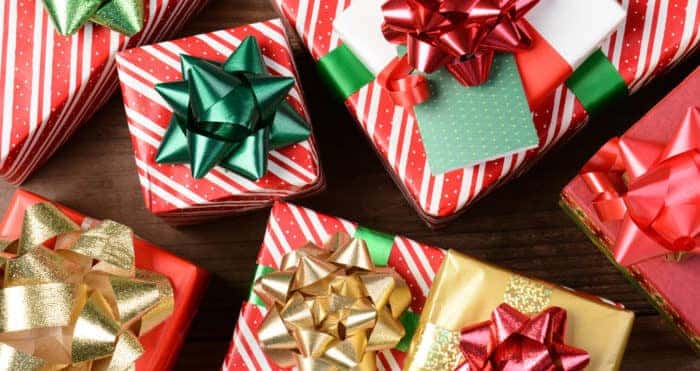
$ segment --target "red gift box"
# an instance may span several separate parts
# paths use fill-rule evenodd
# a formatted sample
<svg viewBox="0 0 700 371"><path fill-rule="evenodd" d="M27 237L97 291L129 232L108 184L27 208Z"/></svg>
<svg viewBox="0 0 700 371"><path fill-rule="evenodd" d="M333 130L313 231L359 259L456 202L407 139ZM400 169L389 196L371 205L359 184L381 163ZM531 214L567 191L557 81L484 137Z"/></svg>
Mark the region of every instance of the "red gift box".
<svg viewBox="0 0 700 371"><path fill-rule="evenodd" d="M624 226L622 221L615 218L604 220L596 209L597 196L585 182L585 174L576 177L563 190L561 204L568 213L583 229L595 244L635 286L641 289L651 302L690 343L696 350L700 352L700 311L697 305L697 299L700 295L700 256L690 254L685 256L679 261L661 255L624 266L617 262L614 255L620 232ZM700 104L700 69L697 69L683 82L621 137L641 141L648 141L661 144L667 144L677 132L689 109ZM639 241L631 248L639 248L644 241ZM654 241L660 248L662 243Z"/></svg>
<svg viewBox="0 0 700 371"><path fill-rule="evenodd" d="M174 291L175 304L173 313L167 320L139 339L145 351L143 355L136 363L136 370L169 370L174 366L178 353L184 342L189 327L195 315L200 301L206 288L208 280L208 274L205 270L154 245L135 236L134 241L136 264L138 268L161 273L169 278ZM0 236L12 239L16 238L20 235L25 211L29 207L35 204L50 201L42 197L21 189L14 194L0 224ZM77 224L81 225L88 217L63 205L51 202Z"/></svg>
<svg viewBox="0 0 700 371"><path fill-rule="evenodd" d="M0 93L3 102L2 117L0 121L0 176L14 184L20 184L35 170L40 166L86 121L104 104L117 88L117 78L114 57L118 51L170 37L176 32L200 9L205 5L207 0L165 0L145 1L145 18L143 30L131 38L106 28L89 23L72 36L62 36L57 33L42 0L14 0L0 2L0 28L5 36L0 44Z"/></svg>
<svg viewBox="0 0 700 371"><path fill-rule="evenodd" d="M476 201L506 182L522 174L555 144L573 135L587 122L588 114L581 103L566 85L562 85L533 112L533 119L539 138L538 148L529 151L517 153L474 166L434 175L427 165L426 154L415 115L394 104L389 93L374 80L344 101L374 146L380 158L407 199L429 225L434 227L447 223ZM700 11L697 0L673 0L664 2L641 0L637 1L619 1L628 14L625 23L603 43L601 50L624 81L629 91L634 92L693 51L700 41L700 26L697 21ZM342 44L342 40L333 29L333 21L354 0L274 0L282 14L297 31L317 61Z"/></svg>
<svg viewBox="0 0 700 371"><path fill-rule="evenodd" d="M157 83L181 80L180 55L185 54L215 61L224 61L238 46L246 36L255 36L261 48L269 71L273 76L290 76L296 78L297 82L286 100L310 123L290 46L280 20L276 19L235 28L213 32L128 50L119 54L117 61L129 128L134 148L139 178L147 207L153 213L173 224L190 224L225 215L230 215L267 207L277 198L294 198L318 192L323 188L324 182L313 137L303 142L273 151L268 155L268 172L260 180L252 181L218 166L201 179L193 179L189 166L182 164L160 164L155 161L155 155L172 115L171 107L159 96L154 87Z"/></svg>

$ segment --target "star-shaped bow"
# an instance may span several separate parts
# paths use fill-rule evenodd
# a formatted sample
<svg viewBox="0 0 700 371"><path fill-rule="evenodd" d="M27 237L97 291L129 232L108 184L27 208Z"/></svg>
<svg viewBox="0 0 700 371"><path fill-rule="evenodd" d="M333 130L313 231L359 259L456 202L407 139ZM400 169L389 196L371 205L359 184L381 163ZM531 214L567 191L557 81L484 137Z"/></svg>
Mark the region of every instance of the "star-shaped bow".
<svg viewBox="0 0 700 371"><path fill-rule="evenodd" d="M50 15L58 32L63 35L69 35L73 34L83 27L88 21L104 26L131 37L141 31L144 21L144 0L43 0L45 7Z"/></svg>
<svg viewBox="0 0 700 371"><path fill-rule="evenodd" d="M253 37L247 37L226 62L222 64L186 55L181 55L182 73L184 80L158 84L155 88L175 112L156 156L156 163L190 163L193 177L202 178L217 165L221 166L252 180L260 179L267 172L267 157L270 150L278 149L306 140L310 134L310 128L302 117L285 100L295 81L292 77L273 77L267 72L257 40Z"/></svg>

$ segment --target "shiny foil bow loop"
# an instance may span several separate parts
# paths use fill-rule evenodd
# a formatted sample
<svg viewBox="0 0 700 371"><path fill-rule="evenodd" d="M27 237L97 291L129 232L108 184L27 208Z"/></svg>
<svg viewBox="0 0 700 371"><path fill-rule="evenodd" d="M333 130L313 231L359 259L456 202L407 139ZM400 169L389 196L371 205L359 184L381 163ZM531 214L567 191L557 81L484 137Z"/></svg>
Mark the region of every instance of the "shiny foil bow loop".
<svg viewBox="0 0 700 371"><path fill-rule="evenodd" d="M20 371L59 370L103 370L118 371L135 369L135 363L144 351L137 338L151 330L171 315L174 307L173 290L168 278L158 273L136 269L134 256L133 233L128 227L112 221L95 222L84 230L51 204L39 203L26 209L20 240L11 241L3 240L2 265L4 273L0 297L0 369Z"/></svg>
<svg viewBox="0 0 700 371"><path fill-rule="evenodd" d="M42 0L58 32L63 35L72 35L82 28L86 23L91 22L104 26L128 36L133 36L142 30L144 23L144 0Z"/></svg>
<svg viewBox="0 0 700 371"><path fill-rule="evenodd" d="M405 330L399 318L410 304L411 296L407 283L390 268L377 268L372 262L368 248L363 240L353 239L344 234L335 234L321 249L311 243L284 256L279 270L260 277L253 286L256 294L265 301L269 310L258 330L257 337L267 355L282 367L297 366L301 371L332 370L376 370L376 352L393 348L398 344L405 334Z"/></svg>
<svg viewBox="0 0 700 371"><path fill-rule="evenodd" d="M394 77L381 84L391 91L400 86L401 97L414 96L425 97L425 82L420 78L408 79L412 68L425 73L432 73L444 67L464 86L477 86L487 81L495 52L506 52L510 53L529 48L532 41L523 16L537 4L540 0L387 0L382 6L384 18L383 31L385 38L390 42L406 46L407 50L402 63L411 67L409 71L401 75L389 72ZM397 67L392 64L386 68L394 71ZM406 105L404 99L396 102L400 105Z"/></svg>
<svg viewBox="0 0 700 371"><path fill-rule="evenodd" d="M672 137L667 143L637 139L630 135L612 139L585 165L580 174L594 196L593 205L602 221L622 221L613 252L615 259L621 264L627 266L658 256L673 256L678 258L687 253L700 253L700 189L697 185L700 178L700 108L692 107L687 113Z"/></svg>
<svg viewBox="0 0 700 371"><path fill-rule="evenodd" d="M185 80L158 84L155 88L175 112L156 155L156 163L190 163L193 177L202 178L217 165L253 180L260 179L267 171L267 157L269 151L282 148L306 140L310 135L310 129L307 123L285 99L294 85L294 78L271 76L267 71L257 40L252 36L244 40L230 57L222 64L186 55L181 55L182 75Z"/></svg>
<svg viewBox="0 0 700 371"><path fill-rule="evenodd" d="M567 315L566 310L558 307L551 307L531 318L506 304L501 304L493 311L491 320L464 328L460 335L460 344L465 360L464 365L468 365L470 371L512 370L527 371L582 371L588 365L590 358L586 351L564 344Z"/></svg>

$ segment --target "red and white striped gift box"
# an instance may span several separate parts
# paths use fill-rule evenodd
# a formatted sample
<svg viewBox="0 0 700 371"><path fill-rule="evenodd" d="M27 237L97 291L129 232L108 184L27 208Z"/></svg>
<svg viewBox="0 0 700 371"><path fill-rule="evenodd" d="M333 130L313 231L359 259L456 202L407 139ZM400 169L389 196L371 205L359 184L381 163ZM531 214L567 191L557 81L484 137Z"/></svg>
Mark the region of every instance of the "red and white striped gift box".
<svg viewBox="0 0 700 371"><path fill-rule="evenodd" d="M273 206L257 262L259 266L278 268L283 255L311 241L321 246L333 233L340 232L354 235L358 225L343 219L326 215L287 203L278 202ZM444 250L416 242L400 236L395 236L387 265L391 267L406 280L412 294L412 302L409 309L415 313L421 313L433 280L445 256ZM244 302L227 356L222 368L224 371L243 370L286 370L276 366L274 362L265 356L256 339L257 330L265 314L265 309L250 302ZM383 351L378 354L378 369L400 371L403 363L404 353L397 350Z"/></svg>
<svg viewBox="0 0 700 371"><path fill-rule="evenodd" d="M405 195L424 220L432 226L447 222L497 186L521 174L556 143L573 134L586 123L588 116L581 104L566 86L560 86L533 115L540 142L536 149L512 155L485 163L436 175L427 166L426 156L415 117L402 108L394 105L389 95L374 81L347 99L346 103L375 147L385 165ZM627 13L627 20L602 44L602 49L625 80L631 92L635 92L655 77L692 52L700 41L700 10L697 0L618 0ZM317 61L343 42L332 27L335 17L345 10L352 0L275 0L282 13L297 30Z"/></svg>
<svg viewBox="0 0 700 371"><path fill-rule="evenodd" d="M77 129L95 113L117 88L117 77L114 57L118 51L170 37L205 4L208 0L145 0L145 25L142 32L130 38L105 28L89 23L73 36L62 36L57 33L42 0L12 0L0 2L0 99L2 103L2 117L0 121L0 175L9 182L16 184L22 183L34 170L45 162Z"/></svg>
<svg viewBox="0 0 700 371"><path fill-rule="evenodd" d="M268 173L257 181L252 181L218 166L201 179L193 179L189 165L183 164L159 164L155 162L155 155L172 115L172 110L156 91L154 87L157 83L181 80L180 55L185 54L221 62L230 55L246 36L253 35L260 44L269 72L274 75L295 77L297 81L288 98L291 105L309 121L292 54L282 23L278 19L127 50L118 55L117 62L129 129L132 138L139 178L147 207L150 211L174 224L190 224L225 215L236 214L269 206L275 199L297 197L319 191L324 185L317 152L313 138L306 141L271 152L268 158Z"/></svg>

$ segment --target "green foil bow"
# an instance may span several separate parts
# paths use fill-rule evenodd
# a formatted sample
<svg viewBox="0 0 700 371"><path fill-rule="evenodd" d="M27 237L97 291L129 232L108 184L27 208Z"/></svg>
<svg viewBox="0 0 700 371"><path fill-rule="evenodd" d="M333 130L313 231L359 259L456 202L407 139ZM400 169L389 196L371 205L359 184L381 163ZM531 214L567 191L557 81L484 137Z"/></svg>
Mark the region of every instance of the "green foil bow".
<svg viewBox="0 0 700 371"><path fill-rule="evenodd" d="M267 152L306 140L310 134L310 128L303 118L285 101L295 81L292 77L273 77L267 72L257 40L253 37L247 37L233 54L222 64L186 55L181 56L182 73L184 80L156 85L156 89L175 112L156 155L156 163L190 163L193 177L202 178L213 168L218 165L252 180L257 180L267 172Z"/></svg>
<svg viewBox="0 0 700 371"><path fill-rule="evenodd" d="M131 37L142 30L144 22L144 0L43 0L45 7L50 15L59 33L63 35L69 35L73 34L83 27L87 22L92 22L106 27Z"/></svg>

